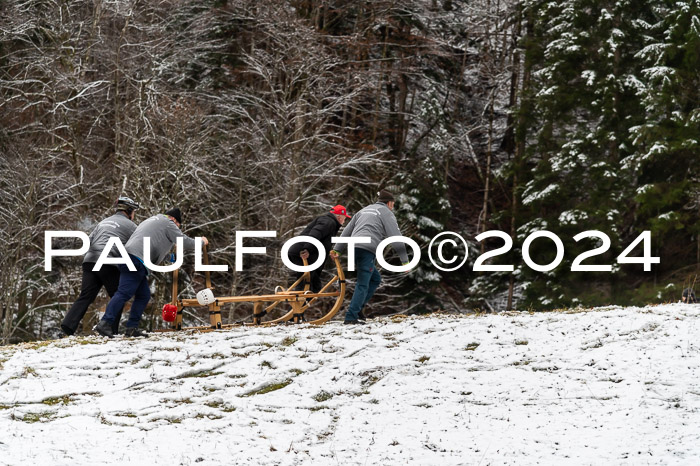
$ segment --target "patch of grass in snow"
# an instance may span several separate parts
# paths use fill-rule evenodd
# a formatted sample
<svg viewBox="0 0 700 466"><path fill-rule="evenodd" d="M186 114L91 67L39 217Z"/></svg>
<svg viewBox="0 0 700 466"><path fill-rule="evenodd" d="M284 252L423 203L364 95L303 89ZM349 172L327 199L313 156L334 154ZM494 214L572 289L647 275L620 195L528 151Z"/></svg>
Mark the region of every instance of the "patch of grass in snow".
<svg viewBox="0 0 700 466"><path fill-rule="evenodd" d="M465 351L473 351L479 347L480 345L481 344L477 342L473 342L471 343L470 343L466 346Z"/></svg>
<svg viewBox="0 0 700 466"><path fill-rule="evenodd" d="M25 366L20 376L21 378L25 378L29 376L30 375L36 376L37 374L35 369L27 366L26 368Z"/></svg>
<svg viewBox="0 0 700 466"><path fill-rule="evenodd" d="M206 370L199 372L195 372L183 375L177 378L203 378L216 376L222 374L223 372L211 370Z"/></svg>
<svg viewBox="0 0 700 466"><path fill-rule="evenodd" d="M176 347L174 346L172 347L159 347L158 350L161 351L172 351L179 352L181 351L180 347Z"/></svg>
<svg viewBox="0 0 700 466"><path fill-rule="evenodd" d="M263 386L257 389L251 391L239 396L243 397L247 397L269 393L273 391L279 390L287 386L292 383L292 379L286 379L284 381Z"/></svg>
<svg viewBox="0 0 700 466"><path fill-rule="evenodd" d="M101 344L103 343L102 338L98 339L95 337L89 337L86 336L82 337L74 337L73 343L77 344L78 345L96 345Z"/></svg>
<svg viewBox="0 0 700 466"><path fill-rule="evenodd" d="M514 366L528 365L532 362L529 360L523 360L521 361L516 361L511 364Z"/></svg>
<svg viewBox="0 0 700 466"><path fill-rule="evenodd" d="M168 417L162 416L164 417L158 417L151 419L150 420L150 421L155 422L160 421L164 421L170 424L181 424L183 419L184 418L178 417Z"/></svg>
<svg viewBox="0 0 700 466"><path fill-rule="evenodd" d="M290 346L294 344L298 339L290 336L283 339L281 343L282 346Z"/></svg>
<svg viewBox="0 0 700 466"><path fill-rule="evenodd" d="M417 361L421 363L424 363L430 360L430 356L424 355L419 358L418 359Z"/></svg>
<svg viewBox="0 0 700 466"><path fill-rule="evenodd" d="M270 368L270 369L274 369L274 368L271 362L267 361L262 361L260 364L261 367Z"/></svg>
<svg viewBox="0 0 700 466"><path fill-rule="evenodd" d="M40 422L47 422L53 420L55 417L55 413L51 412L39 412L37 413L28 413L23 416L20 420L26 423L31 423L29 424ZM14 419L17 420L17 418L13 416Z"/></svg>
<svg viewBox="0 0 700 466"><path fill-rule="evenodd" d="M248 376L245 374L231 374L227 376L228 378L237 379L245 378Z"/></svg>
<svg viewBox="0 0 700 466"><path fill-rule="evenodd" d="M527 340L523 339L517 339L519 340L515 340L515 345L527 345L530 343Z"/></svg>
<svg viewBox="0 0 700 466"><path fill-rule="evenodd" d="M309 408L310 412L314 412L322 410L329 409L329 407L325 405L321 405L317 406Z"/></svg>
<svg viewBox="0 0 700 466"><path fill-rule="evenodd" d="M0 404L0 410L6 410L11 408L11 406Z"/></svg>
<svg viewBox="0 0 700 466"><path fill-rule="evenodd" d="M119 417L136 418L138 417L135 413L131 412L125 412L121 413L115 413L112 415Z"/></svg>
<svg viewBox="0 0 700 466"><path fill-rule="evenodd" d="M216 420L221 419L224 417L223 416L215 414L207 414L199 413L193 418L197 419L201 419Z"/></svg>
<svg viewBox="0 0 700 466"><path fill-rule="evenodd" d="M176 406L186 404L191 404L194 402L189 398L173 399L169 399L165 398L167 399L161 399L160 402L166 404L171 403Z"/></svg>
<svg viewBox="0 0 700 466"><path fill-rule="evenodd" d="M381 380L381 376L380 375L376 375L376 373L370 371L366 371L362 373L361 372L360 376L365 378L361 382L363 386L371 386L375 384L380 380Z"/></svg>
<svg viewBox="0 0 700 466"><path fill-rule="evenodd" d="M41 403L50 406L52 406L60 403L61 404L66 405L71 402L74 401L71 395L65 395L61 397L52 397L44 399Z"/></svg>
<svg viewBox="0 0 700 466"><path fill-rule="evenodd" d="M291 371L290 372L294 374L296 376L298 376L304 372L300 369L294 368L289 370Z"/></svg>
<svg viewBox="0 0 700 466"><path fill-rule="evenodd" d="M39 341L23 343L21 345L22 349L34 350L42 348L48 346L54 342L53 340L47 340L43 341Z"/></svg>
<svg viewBox="0 0 700 466"><path fill-rule="evenodd" d="M557 371L560 369L556 366L542 366L538 367L532 367L532 371L537 372L539 371L544 372L552 372Z"/></svg>
<svg viewBox="0 0 700 466"><path fill-rule="evenodd" d="M219 409L223 412L227 413L236 411L236 407L223 403L225 402L219 401L212 401L205 403L205 406L215 409Z"/></svg>
<svg viewBox="0 0 700 466"><path fill-rule="evenodd" d="M326 391L322 391L313 396L313 398L315 401L320 403L326 401L330 399L334 396L332 393Z"/></svg>

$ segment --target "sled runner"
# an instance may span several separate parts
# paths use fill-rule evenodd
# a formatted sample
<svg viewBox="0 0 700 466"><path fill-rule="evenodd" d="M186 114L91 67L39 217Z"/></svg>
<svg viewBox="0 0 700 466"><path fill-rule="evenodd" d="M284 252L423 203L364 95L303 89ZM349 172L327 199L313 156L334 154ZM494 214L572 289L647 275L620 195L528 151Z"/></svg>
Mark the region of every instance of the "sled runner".
<svg viewBox="0 0 700 466"><path fill-rule="evenodd" d="M326 323L334 317L341 308L344 298L346 287L344 272L338 258L333 258L336 270L336 274L316 293L310 292L310 273L306 272L288 288L278 286L273 294L215 297L211 291L198 293L198 299L178 299L178 270L173 270L172 301L163 307L163 316L166 321L172 320L171 328L157 331L196 330L205 331L240 326L273 325L291 321L297 323L304 321L304 313L319 300L326 298L335 298L334 304L326 314L317 319L306 322L317 325ZM240 322L224 324L221 319L221 305L246 302L253 303L253 313L251 322ZM210 326L182 327L183 308L207 306L209 312ZM268 313L280 305L288 305L292 308L281 317L265 320ZM206 290L212 290L210 271L205 271L205 278ZM203 256L204 266L209 264L206 246L203 247ZM293 289L303 283L303 289L298 291ZM308 265L307 260L303 259L304 266ZM337 283L337 288L333 287Z"/></svg>

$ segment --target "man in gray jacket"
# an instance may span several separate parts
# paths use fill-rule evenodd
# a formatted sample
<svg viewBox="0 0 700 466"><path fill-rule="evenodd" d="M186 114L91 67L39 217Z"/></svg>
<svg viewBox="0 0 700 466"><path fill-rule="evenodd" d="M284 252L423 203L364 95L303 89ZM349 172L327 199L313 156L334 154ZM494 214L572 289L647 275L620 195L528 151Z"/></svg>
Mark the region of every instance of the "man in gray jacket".
<svg viewBox="0 0 700 466"><path fill-rule="evenodd" d="M363 309L375 292L381 281L381 276L376 268L376 251L380 242L388 237L401 235L396 219L392 211L394 207L395 201L393 194L385 190L381 190L376 203L366 207L355 214L344 230L341 237L370 237L371 243L365 244L357 244L355 251L355 266L357 274L355 289L345 316L344 324L357 324L364 323L365 318ZM408 257L404 243L398 242L392 244L404 265L408 263ZM336 257L345 249L346 245L339 242L331 253L331 257Z"/></svg>
<svg viewBox="0 0 700 466"><path fill-rule="evenodd" d="M95 328L96 332L109 338L113 337L112 325L117 317L119 311L128 300L134 297L126 327L125 336L130 337L144 337L148 335L138 329L142 314L150 299L150 290L147 278L148 271L144 264L144 238L150 238L150 259L154 265L162 262L168 254L178 237L183 237L183 245L186 250L194 250L195 240L183 234L179 228L181 223L181 212L179 208L173 208L165 213L154 216L144 221L138 226L125 246L126 251L129 255L137 271L129 271L126 264L119 264L120 274L119 287L107 306L104 316ZM208 240L204 236L202 240L204 245L208 245Z"/></svg>
<svg viewBox="0 0 700 466"><path fill-rule="evenodd" d="M83 260L81 291L79 296L65 316L61 324L61 328L66 335L73 335L76 331L89 306L93 303L102 287L104 287L111 299L118 287L120 272L116 265L103 265L99 271L92 271L95 265L108 241L111 237L118 237L122 244L126 243L137 228L133 222L135 211L139 208L138 204L128 197L120 197L115 204L116 211L113 215L101 221L89 235L90 247ZM122 308L117 311L112 329L113 333L117 333ZM119 257L115 246L109 253L109 257Z"/></svg>

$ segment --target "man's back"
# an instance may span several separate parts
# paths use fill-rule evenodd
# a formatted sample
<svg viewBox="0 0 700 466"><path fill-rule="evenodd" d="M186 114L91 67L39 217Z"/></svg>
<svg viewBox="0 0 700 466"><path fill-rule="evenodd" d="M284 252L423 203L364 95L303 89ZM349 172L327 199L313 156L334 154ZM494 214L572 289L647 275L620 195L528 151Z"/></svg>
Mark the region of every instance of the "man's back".
<svg viewBox="0 0 700 466"><path fill-rule="evenodd" d="M112 237L118 237L122 244L126 244L134 232L137 228L136 224L130 220L127 216L121 213L115 213L115 214L101 221L95 228L90 235L90 247L84 258L83 262L97 262L98 259L108 241ZM119 257L116 247L112 247L109 257Z"/></svg>
<svg viewBox="0 0 700 466"><path fill-rule="evenodd" d="M352 219L343 232L342 237L369 237L372 243L355 245L357 248L364 249L376 255L376 250L380 242L388 237L401 235L395 216L385 203L381 202L377 202L366 207L355 214ZM405 245L400 242L391 244L400 257L403 263L408 261Z"/></svg>
<svg viewBox="0 0 700 466"><path fill-rule="evenodd" d="M306 226L306 227L298 236L309 236L313 237L321 242L327 252L331 249L331 238L336 235L341 226L339 222L335 219L334 215L330 213L326 213L316 218ZM294 254L298 254L298 252L304 249L314 252L315 250L309 243L297 243L298 247L294 251L295 247L289 250Z"/></svg>
<svg viewBox="0 0 700 466"><path fill-rule="evenodd" d="M125 247L128 254L133 255L143 260L144 258L144 238L150 237L150 259L153 264L157 264L163 261L175 242L177 237L182 236L184 241L183 245L186 250L190 250L194 248L194 240L184 235L176 225L166 215L158 214L142 222L136 229L127 243Z"/></svg>

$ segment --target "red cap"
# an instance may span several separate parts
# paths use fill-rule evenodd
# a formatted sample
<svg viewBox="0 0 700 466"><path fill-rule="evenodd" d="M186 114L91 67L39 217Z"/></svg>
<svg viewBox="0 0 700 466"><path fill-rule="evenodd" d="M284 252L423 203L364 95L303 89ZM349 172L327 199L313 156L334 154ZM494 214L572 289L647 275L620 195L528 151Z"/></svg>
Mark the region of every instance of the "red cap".
<svg viewBox="0 0 700 466"><path fill-rule="evenodd" d="M338 215L342 215L348 218L351 218L351 216L347 215L347 212L345 207L341 205L337 205L329 212Z"/></svg>

